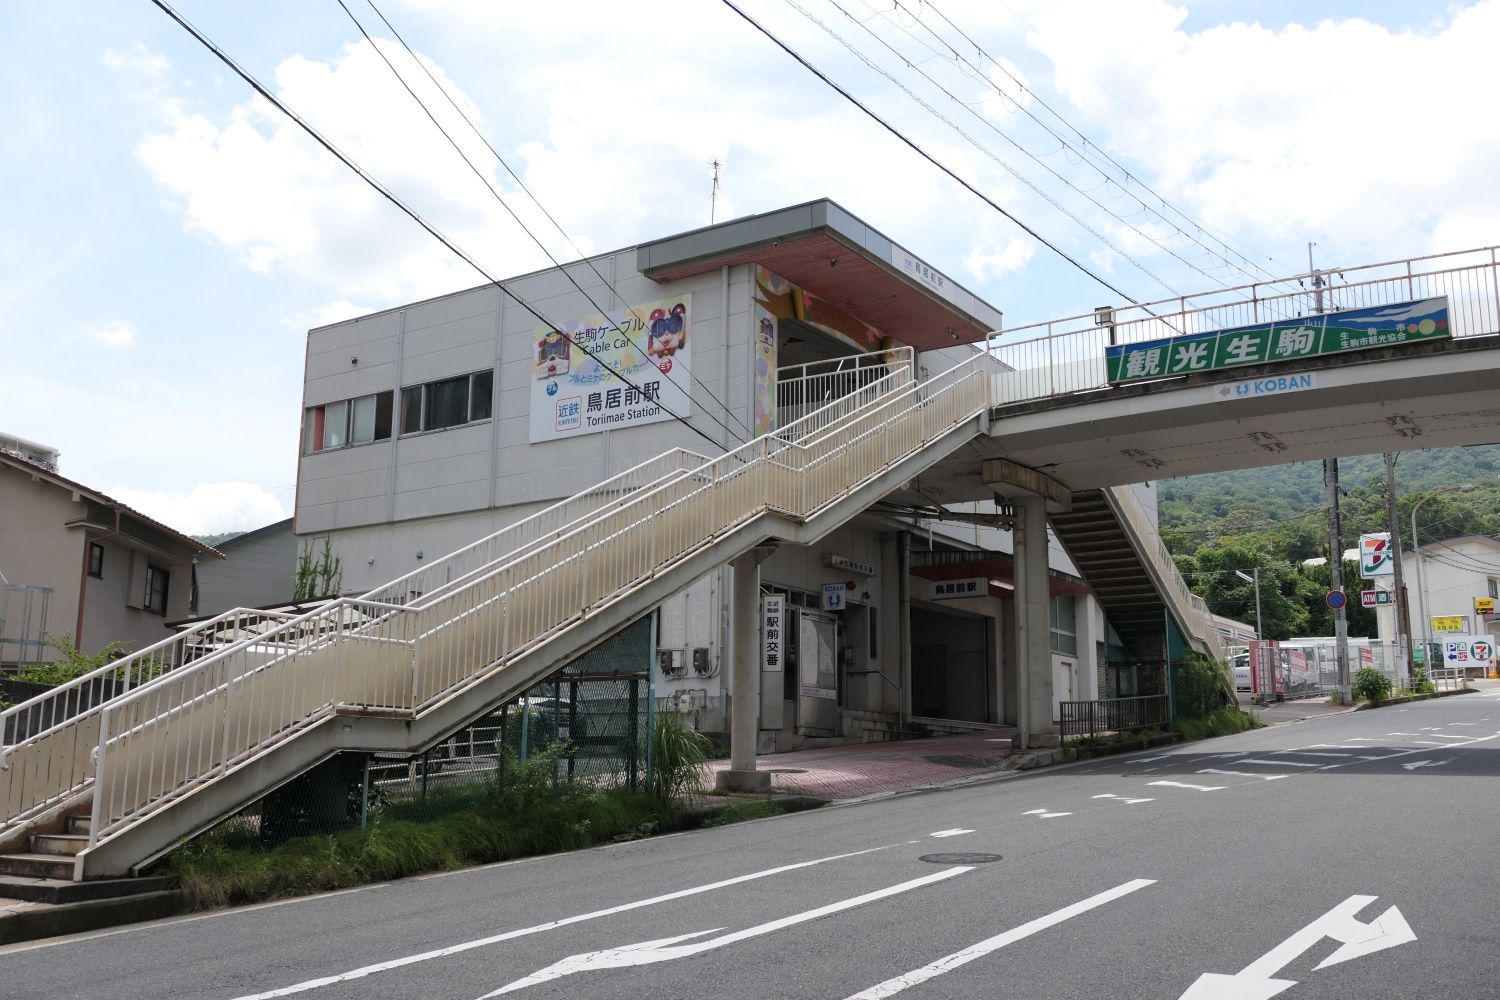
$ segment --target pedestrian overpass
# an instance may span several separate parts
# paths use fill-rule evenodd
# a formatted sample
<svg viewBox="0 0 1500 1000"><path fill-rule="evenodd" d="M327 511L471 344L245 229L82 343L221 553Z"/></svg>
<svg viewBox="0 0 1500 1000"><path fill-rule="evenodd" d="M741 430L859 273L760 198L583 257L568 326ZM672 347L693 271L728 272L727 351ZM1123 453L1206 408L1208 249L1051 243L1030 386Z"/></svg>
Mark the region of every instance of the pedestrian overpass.
<svg viewBox="0 0 1500 1000"><path fill-rule="evenodd" d="M1048 663L1046 538L1048 517L1114 620L1170 614L1203 649L1218 641L1143 513L1119 484L1292 460L1500 440L1500 280L1494 250L1347 271L1330 307L1377 306L1443 294L1450 300L1453 339L1406 347L1385 346L1295 362L1112 385L1105 365L1106 347L1308 314L1313 294L1278 282L1118 310L995 334L965 362L922 378L910 353L892 353L881 375L849 387L846 373L812 371L803 398L829 401L784 427L714 459L673 450L373 591L300 615L234 610L0 715L0 850L35 873L79 879L131 872L335 753L422 750L522 692L717 565L736 563L735 619L755 621L755 555L769 539L805 545L888 497L946 504L1000 498L1010 502L1016 533L1018 629L1023 664ZM758 673L750 669L754 630L736 629L734 705L731 768L753 773ZM1042 738L1051 732L1050 674L1023 668L1022 733ZM1311 376L1267 393L1236 388L1296 373Z"/></svg>

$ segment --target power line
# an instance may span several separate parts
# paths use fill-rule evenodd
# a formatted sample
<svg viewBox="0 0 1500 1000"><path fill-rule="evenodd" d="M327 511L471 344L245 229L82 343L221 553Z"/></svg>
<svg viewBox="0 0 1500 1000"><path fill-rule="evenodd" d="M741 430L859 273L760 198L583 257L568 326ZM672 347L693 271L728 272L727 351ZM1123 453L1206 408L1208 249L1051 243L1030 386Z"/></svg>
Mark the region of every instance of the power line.
<svg viewBox="0 0 1500 1000"><path fill-rule="evenodd" d="M1120 290L1034 230L983 193L855 97L730 0L720 1L828 86L908 147L1036 240L1080 271L1110 291L1133 304L1139 305L1139 301Z"/></svg>
<svg viewBox="0 0 1500 1000"><path fill-rule="evenodd" d="M1153 122L1086 71L1084 75L1101 91L1138 119L1168 143L1185 155L1191 155ZM1266 260L1276 263L1285 271L1288 267L1269 254L1265 254L1241 240L1235 238L1221 231L1220 236L1233 240L1255 255L1264 256ZM996 1L1022 24L1040 37L1043 33L1003 0ZM1243 192L1237 191L1241 196L1249 200ZM922 0L930 6L929 0Z"/></svg>
<svg viewBox="0 0 1500 1000"><path fill-rule="evenodd" d="M1098 200L1089 191L1085 191L982 115L872 30L866 23L860 21L836 0L827 1L848 19L857 24L888 51L987 127L1050 174L1066 187L1076 192L1101 211L1210 281L1221 281ZM867 58L833 30L793 0L784 0L787 4L824 30L869 67L900 88L932 115L951 128L1045 200L1084 228L1111 249L1175 294L1175 290L1104 236L1045 193L1035 184L966 133L953 122L940 114L912 91L901 84L890 74ZM1136 199L1143 208L1150 208ZM1205 253L1213 252L1204 246Z"/></svg>
<svg viewBox="0 0 1500 1000"><path fill-rule="evenodd" d="M252 74L238 63L164 0L150 0L204 46L257 93L306 132L310 137L354 172L367 184L414 221L450 251L551 330L559 334L644 398L648 398L640 387L560 329L524 298L497 279L401 199L378 181L271 92ZM721 446L710 435L653 399L662 410L717 448Z"/></svg>
<svg viewBox="0 0 1500 1000"><path fill-rule="evenodd" d="M1018 101L1012 103L1067 148L1075 150L1083 161L1109 180L1109 174L1087 157L1090 145L1124 178L1127 185L1133 182L1159 202L1162 208L1173 212L1200 233L1215 234L1208 224L1177 207L1112 156L1037 94L929 0L923 0L923 4L952 28L986 60L1013 81L1022 92L1028 95L1082 142L1082 148L1075 148ZM1258 270L1269 279L1276 279L1277 275L1229 245L1223 236L1214 239L1224 250ZM954 57L974 69L980 78L987 79L984 74L922 20L919 12L913 15L919 24L948 49ZM1167 222L1180 234L1205 248L1210 249L1174 223ZM1234 267L1253 280L1259 280L1245 268L1234 265L1221 256L1226 265ZM1166 222L1163 216L1137 196L1131 195L1143 208L1155 213ZM900 0L895 0L896 8L902 8ZM1261 252L1250 249L1259 256Z"/></svg>
<svg viewBox="0 0 1500 1000"><path fill-rule="evenodd" d="M571 274L521 219L462 149L387 57L343 0L336 1L393 75L475 175L517 224L596 311L609 322L608 313ZM550 222L558 230L604 285L622 301L632 317L645 328L646 322L583 253L477 128L401 37L372 0L365 0L392 32L403 47L448 101L453 108ZM617 323L610 321L613 328L645 358L671 384L691 397L691 392L674 379ZM727 416L731 413L726 404L700 379L689 373L689 377L713 399ZM746 439L711 413L707 413L726 433L742 442ZM743 431L749 429L736 417Z"/></svg>

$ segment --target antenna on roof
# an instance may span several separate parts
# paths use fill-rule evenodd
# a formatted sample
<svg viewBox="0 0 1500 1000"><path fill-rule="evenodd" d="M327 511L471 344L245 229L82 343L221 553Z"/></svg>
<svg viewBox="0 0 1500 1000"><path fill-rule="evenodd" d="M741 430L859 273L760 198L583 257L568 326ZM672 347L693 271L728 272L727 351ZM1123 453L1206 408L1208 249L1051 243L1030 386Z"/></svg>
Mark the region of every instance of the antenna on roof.
<svg viewBox="0 0 1500 1000"><path fill-rule="evenodd" d="M710 224L714 223L715 217L717 193L720 185L719 171L722 163L716 159L711 162L713 173L711 195L711 201Z"/></svg>

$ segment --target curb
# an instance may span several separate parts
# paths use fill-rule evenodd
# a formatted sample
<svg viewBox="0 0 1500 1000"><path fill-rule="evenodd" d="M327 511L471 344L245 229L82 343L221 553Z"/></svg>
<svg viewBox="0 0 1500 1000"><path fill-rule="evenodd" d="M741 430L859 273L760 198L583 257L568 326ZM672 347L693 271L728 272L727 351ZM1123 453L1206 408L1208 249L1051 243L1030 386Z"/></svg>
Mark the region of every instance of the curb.
<svg viewBox="0 0 1500 1000"><path fill-rule="evenodd" d="M33 903L0 915L0 945L9 944L176 916L190 912L195 908L191 893L176 888L130 896L57 904Z"/></svg>

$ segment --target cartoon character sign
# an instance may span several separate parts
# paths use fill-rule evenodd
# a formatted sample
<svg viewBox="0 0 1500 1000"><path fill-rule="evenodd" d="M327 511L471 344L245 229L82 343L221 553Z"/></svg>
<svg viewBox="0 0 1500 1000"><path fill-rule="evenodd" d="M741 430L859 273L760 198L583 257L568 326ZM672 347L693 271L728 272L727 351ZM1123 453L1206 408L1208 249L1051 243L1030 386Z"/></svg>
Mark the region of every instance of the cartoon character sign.
<svg viewBox="0 0 1500 1000"><path fill-rule="evenodd" d="M686 306L679 302L668 311L659 308L652 311L650 317L647 353L660 358L668 358L686 346L688 333L686 319Z"/></svg>
<svg viewBox="0 0 1500 1000"><path fill-rule="evenodd" d="M556 330L547 332L538 342L535 378L539 380L543 380L566 374L570 371L570 360L571 342Z"/></svg>

